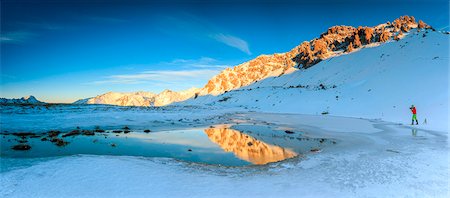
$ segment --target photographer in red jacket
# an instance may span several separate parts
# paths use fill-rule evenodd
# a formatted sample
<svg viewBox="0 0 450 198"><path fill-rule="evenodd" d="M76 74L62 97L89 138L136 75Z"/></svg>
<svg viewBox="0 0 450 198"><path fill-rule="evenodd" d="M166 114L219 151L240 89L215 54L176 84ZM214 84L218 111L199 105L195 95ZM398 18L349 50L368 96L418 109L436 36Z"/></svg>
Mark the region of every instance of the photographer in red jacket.
<svg viewBox="0 0 450 198"><path fill-rule="evenodd" d="M417 114L416 107L413 105L411 105L410 109L413 115L412 117L412 121L411 125L414 125L414 120L416 121L416 125L418 125L417 115L415 114Z"/></svg>

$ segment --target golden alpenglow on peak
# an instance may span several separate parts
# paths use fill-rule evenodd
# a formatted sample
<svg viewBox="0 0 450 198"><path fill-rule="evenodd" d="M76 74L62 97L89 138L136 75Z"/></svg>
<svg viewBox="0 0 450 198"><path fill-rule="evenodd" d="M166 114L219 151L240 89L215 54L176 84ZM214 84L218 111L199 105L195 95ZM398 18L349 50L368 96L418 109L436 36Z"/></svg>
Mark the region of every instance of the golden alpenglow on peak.
<svg viewBox="0 0 450 198"><path fill-rule="evenodd" d="M412 28L427 29L433 28L420 20L417 22L413 16L403 16L396 19L392 22L388 22L372 27L333 26L323 33L319 37L309 41L305 41L288 52L269 55L261 55L252 60L224 70L216 76L212 77L201 91L199 95L218 95L231 90L246 86L255 82L269 77L283 75L290 69L297 68L306 69L328 58L349 53L363 47L375 46L393 39L398 40L405 33L409 32Z"/></svg>

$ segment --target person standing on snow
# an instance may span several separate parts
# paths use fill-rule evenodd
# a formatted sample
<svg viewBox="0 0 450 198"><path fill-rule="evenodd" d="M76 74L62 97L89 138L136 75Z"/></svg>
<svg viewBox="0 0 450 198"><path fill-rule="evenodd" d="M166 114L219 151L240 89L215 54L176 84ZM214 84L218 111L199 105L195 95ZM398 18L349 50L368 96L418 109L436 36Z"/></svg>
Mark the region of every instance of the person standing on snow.
<svg viewBox="0 0 450 198"><path fill-rule="evenodd" d="M411 125L414 125L414 119L416 121L416 125L418 125L418 122L416 114L417 114L417 113L416 109L414 105L411 105L410 109L412 112L413 116L412 117L412 121Z"/></svg>

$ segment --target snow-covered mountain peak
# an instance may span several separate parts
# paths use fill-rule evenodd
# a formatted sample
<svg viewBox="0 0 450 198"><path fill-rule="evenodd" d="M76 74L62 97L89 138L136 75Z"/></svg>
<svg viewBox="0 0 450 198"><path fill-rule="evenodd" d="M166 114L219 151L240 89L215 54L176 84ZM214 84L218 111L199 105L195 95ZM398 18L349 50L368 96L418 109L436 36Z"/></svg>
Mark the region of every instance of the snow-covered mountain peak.
<svg viewBox="0 0 450 198"><path fill-rule="evenodd" d="M36 103L41 102L37 100L34 96L30 95L28 96L22 97L22 99L27 101L31 103Z"/></svg>
<svg viewBox="0 0 450 198"><path fill-rule="evenodd" d="M199 90L198 88L193 88L183 91L177 92L167 89L158 94L150 92L146 92L142 91L125 93L117 92L108 92L104 94L95 97L84 99L79 100L74 103L77 104L105 104L125 106L163 106L175 102L183 101L194 96Z"/></svg>
<svg viewBox="0 0 450 198"><path fill-rule="evenodd" d="M0 104L40 104L45 103L36 99L34 96L30 95L28 96L26 96L19 99L12 99L0 98Z"/></svg>

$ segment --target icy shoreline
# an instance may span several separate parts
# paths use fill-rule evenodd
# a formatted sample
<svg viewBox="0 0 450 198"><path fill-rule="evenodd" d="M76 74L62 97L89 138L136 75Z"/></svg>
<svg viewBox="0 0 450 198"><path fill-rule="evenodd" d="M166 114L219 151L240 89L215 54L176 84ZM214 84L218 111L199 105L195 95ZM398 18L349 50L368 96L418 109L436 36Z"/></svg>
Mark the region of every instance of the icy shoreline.
<svg viewBox="0 0 450 198"><path fill-rule="evenodd" d="M323 116L312 116L289 114L273 114L249 113L232 116L235 122L243 121L286 126L340 139L340 143L331 149L325 149L320 153L303 158L296 158L263 166L253 166L237 168L230 168L182 162L171 159L155 158L79 155L32 162L27 166L8 170L0 174L1 182L0 193L2 197L209 197L296 197L300 195L307 197L449 197L449 157L448 134L444 132L435 132L412 128L386 122L360 119Z"/></svg>
<svg viewBox="0 0 450 198"><path fill-rule="evenodd" d="M1 117L0 121L2 132L22 132L26 131L38 133L42 133L51 130L56 130L69 131L79 127L83 129L94 129L94 127L99 126L103 129L113 129L127 126L133 129L137 129L141 130L148 129L162 131L162 130L185 129L196 127L207 126L217 123L223 123L230 122L230 119L225 120L224 116L231 113L233 114L243 110L238 108L230 108L224 109L205 106L179 106L157 107L134 107L103 105L84 105L62 104L56 104L52 105L37 105L21 106L17 105L5 106L1 106Z"/></svg>

